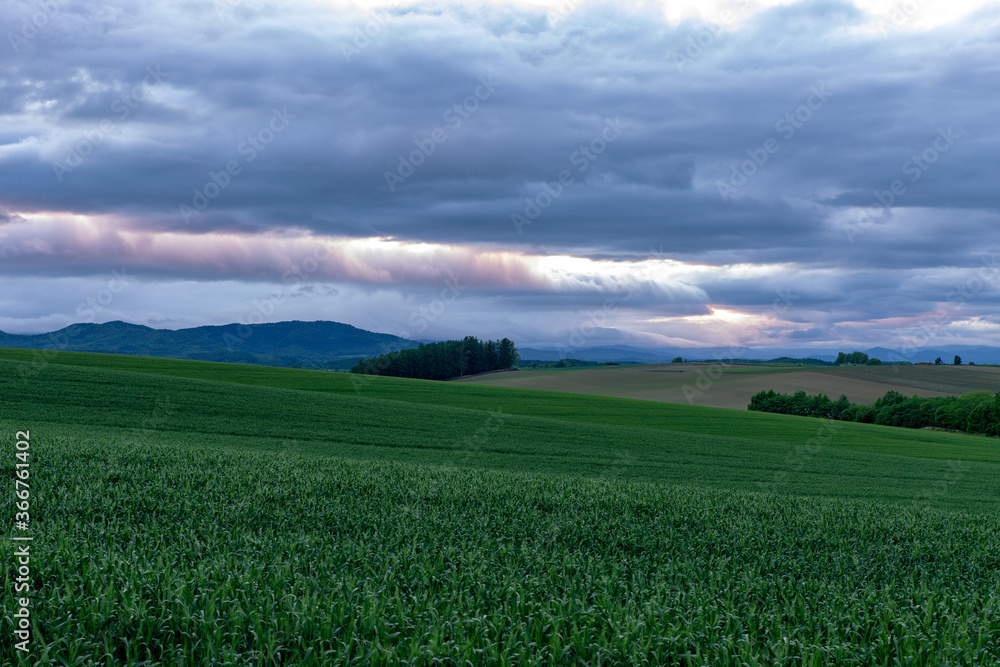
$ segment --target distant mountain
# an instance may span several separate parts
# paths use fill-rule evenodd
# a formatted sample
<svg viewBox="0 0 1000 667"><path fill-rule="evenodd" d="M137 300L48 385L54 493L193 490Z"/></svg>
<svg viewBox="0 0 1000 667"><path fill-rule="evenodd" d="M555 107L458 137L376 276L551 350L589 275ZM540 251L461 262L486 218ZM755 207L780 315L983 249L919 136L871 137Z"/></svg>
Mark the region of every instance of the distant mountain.
<svg viewBox="0 0 1000 667"><path fill-rule="evenodd" d="M960 356L963 363L973 362L979 364L995 364L1000 363L1000 347L955 345L899 351L882 348L875 348L864 351L871 356L875 356L883 360L919 362L933 362L935 358L940 357L945 364L952 364L955 355Z"/></svg>
<svg viewBox="0 0 1000 667"><path fill-rule="evenodd" d="M849 353L858 348L851 346L842 346L838 349L826 350L795 348L743 348L721 347L689 348L641 348L624 345L581 348L519 348L522 360L555 361L564 358L572 358L586 361L603 362L609 361L622 362L657 363L668 362L678 356L694 361L708 361L733 358L765 361L779 358L804 359L814 359L826 362L833 362L840 351ZM944 363L951 364L955 355L959 355L964 363L971 361L978 364L1000 364L1000 347L958 345L898 351L883 347L878 347L860 350L871 356L886 361L931 362L937 357L941 357Z"/></svg>
<svg viewBox="0 0 1000 667"><path fill-rule="evenodd" d="M658 363L671 361L675 357L680 356L687 360L706 361L737 358L751 360L769 360L781 357L800 359L811 358L823 361L833 361L836 357L836 352L831 353L807 349L789 348L777 348L755 349L735 347L687 348L640 348L627 345L615 345L584 348L518 348L522 360L555 361L565 357L587 361L604 362L608 361L623 362Z"/></svg>
<svg viewBox="0 0 1000 667"><path fill-rule="evenodd" d="M656 363L664 361L670 361L676 355L659 349L643 349L622 345L572 349L567 350L538 348L518 348L521 359L539 361L556 361L566 358L572 358L585 361L604 362L608 361L623 362L635 362Z"/></svg>
<svg viewBox="0 0 1000 667"><path fill-rule="evenodd" d="M867 349L861 351L866 353L870 358L872 357L877 358L883 361L911 361L897 351L882 347L876 347ZM848 353L853 352L855 349L848 350L845 348L843 352Z"/></svg>
<svg viewBox="0 0 1000 667"><path fill-rule="evenodd" d="M375 333L337 322L322 321L308 322L297 321L249 325L233 324L174 330L164 330L116 321L103 324L76 324L52 333L35 335L17 335L0 332L0 347L9 347L109 353L143 356L245 363L276 366L291 366L298 364L306 367L348 369L360 358L373 357L388 351L418 346L418 342L387 334Z"/></svg>
<svg viewBox="0 0 1000 667"><path fill-rule="evenodd" d="M347 324L328 321L294 321L252 325L232 324L175 330L159 329L117 321L103 324L76 324L48 334L18 335L0 332L0 347L65 350L280 366L300 365L307 368L350 369L359 359L374 357L392 350L416 347L422 342L364 330ZM828 350L793 348L644 348L627 345L610 345L581 348L519 347L521 360L549 362L569 358L595 362L615 362L662 363L679 356L687 360L706 361L735 358L762 361L785 357L797 360L810 358L832 363L839 351L850 352L855 349L849 346ZM964 363L1000 364L1000 348L984 346L940 346L901 351L880 347L863 350L867 355L886 361L931 362L938 356L949 365L958 354Z"/></svg>

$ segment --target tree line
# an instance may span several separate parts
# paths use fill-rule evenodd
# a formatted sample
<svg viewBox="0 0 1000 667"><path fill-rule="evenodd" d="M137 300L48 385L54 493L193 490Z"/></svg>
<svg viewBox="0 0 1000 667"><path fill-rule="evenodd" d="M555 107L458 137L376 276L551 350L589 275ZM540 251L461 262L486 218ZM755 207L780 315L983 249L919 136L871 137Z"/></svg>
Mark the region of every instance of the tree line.
<svg viewBox="0 0 1000 667"><path fill-rule="evenodd" d="M460 341L456 340L425 344L417 347L390 352L374 358L361 360L351 369L351 373L438 380L445 380L463 376L513 368L517 365L520 356L513 342L505 337L499 341L481 341L471 335Z"/></svg>
<svg viewBox="0 0 1000 667"><path fill-rule="evenodd" d="M870 357L865 353L860 351L854 351L850 353L839 352L834 364L835 366L850 365L882 365L883 362L878 358ZM955 355L952 364L955 365L962 365L962 360L960 356ZM941 357L937 357L934 361L934 365L941 365L944 363ZM969 365L975 365L971 361Z"/></svg>
<svg viewBox="0 0 1000 667"><path fill-rule="evenodd" d="M837 366L846 365L882 365L882 360L872 357L871 359L866 353L859 351L854 351L846 355L844 352L839 352L837 358L833 364Z"/></svg>
<svg viewBox="0 0 1000 667"><path fill-rule="evenodd" d="M747 409L751 410L911 428L939 428L993 436L1000 435L1000 392L994 395L987 391L975 392L956 397L907 397L892 389L871 405L853 404L843 395L834 402L824 394L812 396L801 391L791 394L781 394L768 389L753 396Z"/></svg>
<svg viewBox="0 0 1000 667"><path fill-rule="evenodd" d="M955 355L953 360L952 365L962 365L962 360L959 355ZM934 365L941 365L944 363L941 357L937 357L934 361ZM969 365L976 365L972 362L969 362Z"/></svg>

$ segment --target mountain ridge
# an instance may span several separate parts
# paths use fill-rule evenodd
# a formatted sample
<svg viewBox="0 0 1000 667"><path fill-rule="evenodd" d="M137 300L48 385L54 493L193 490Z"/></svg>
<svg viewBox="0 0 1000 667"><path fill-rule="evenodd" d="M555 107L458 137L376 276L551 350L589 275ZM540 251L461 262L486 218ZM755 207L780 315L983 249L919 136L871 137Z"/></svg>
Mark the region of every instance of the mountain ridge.
<svg viewBox="0 0 1000 667"><path fill-rule="evenodd" d="M368 331L345 323L321 320L307 321L297 320L249 325L235 323L175 329L161 329L117 320L105 323L76 323L50 333L24 335L0 332L0 347L94 352L211 361L347 370L359 360L433 341L407 339L389 334ZM815 359L832 363L838 351L851 352L857 347L848 346L833 350L776 347L768 348L709 347L703 348L648 348L620 344L577 348L555 346L518 347L523 360L552 361L568 358L599 362L662 363L679 356L689 360L709 361L735 358L764 361L782 357ZM871 356L890 361L933 362L938 356L948 365L957 354L963 361L984 364L1000 363L1000 347L956 345L900 351L884 347L874 347L860 350Z"/></svg>
<svg viewBox="0 0 1000 667"><path fill-rule="evenodd" d="M394 350L418 346L418 342L392 335L368 331L343 323L319 320L308 322L299 320L251 325L235 324L204 326L173 330L148 327L119 320L101 324L83 323L73 324L50 333L27 335L11 334L0 331L0 347L9 347L107 353L211 361L224 361L274 366L303 366L319 368L344 369L353 365L357 360Z"/></svg>

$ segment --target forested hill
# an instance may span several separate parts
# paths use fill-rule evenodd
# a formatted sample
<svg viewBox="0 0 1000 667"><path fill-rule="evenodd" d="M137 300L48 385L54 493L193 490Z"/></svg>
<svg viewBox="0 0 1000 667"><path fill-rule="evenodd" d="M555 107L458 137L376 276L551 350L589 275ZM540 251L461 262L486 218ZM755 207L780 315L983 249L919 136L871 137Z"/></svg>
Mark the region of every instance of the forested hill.
<svg viewBox="0 0 1000 667"><path fill-rule="evenodd" d="M499 341L481 341L471 335L460 341L455 340L421 345L414 349L399 350L361 361L352 369L351 373L437 380L444 380L487 372L515 368L520 358L514 343L505 337Z"/></svg>
<svg viewBox="0 0 1000 667"><path fill-rule="evenodd" d="M17 335L0 332L0 347L111 353L143 356L232 362L279 366L298 366L349 369L358 359L380 354L388 350L416 347L418 342L391 335L371 332L338 322L326 321L303 322L295 321L250 325L232 324L175 330L159 329L117 321L103 324L76 324L48 334L30 335Z"/></svg>

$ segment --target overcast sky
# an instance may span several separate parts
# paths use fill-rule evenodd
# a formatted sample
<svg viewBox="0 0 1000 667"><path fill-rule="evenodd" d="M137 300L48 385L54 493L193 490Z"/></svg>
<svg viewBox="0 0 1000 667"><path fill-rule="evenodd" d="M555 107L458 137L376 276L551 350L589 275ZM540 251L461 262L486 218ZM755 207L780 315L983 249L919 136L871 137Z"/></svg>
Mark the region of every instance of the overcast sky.
<svg viewBox="0 0 1000 667"><path fill-rule="evenodd" d="M521 345L731 345L817 347L996 344L1000 334L1000 6L981 2L767 2L380 4L214 0L121 2L8 0L0 4L0 330L43 333L76 322L121 320L163 328L242 322L324 319L419 339L510 336Z"/></svg>

